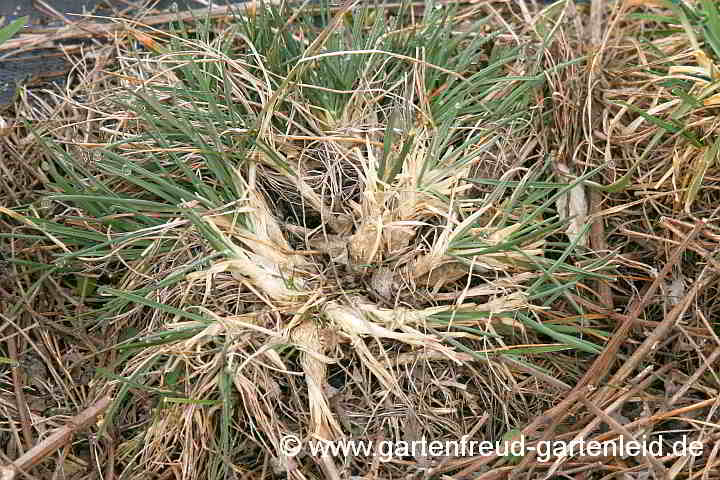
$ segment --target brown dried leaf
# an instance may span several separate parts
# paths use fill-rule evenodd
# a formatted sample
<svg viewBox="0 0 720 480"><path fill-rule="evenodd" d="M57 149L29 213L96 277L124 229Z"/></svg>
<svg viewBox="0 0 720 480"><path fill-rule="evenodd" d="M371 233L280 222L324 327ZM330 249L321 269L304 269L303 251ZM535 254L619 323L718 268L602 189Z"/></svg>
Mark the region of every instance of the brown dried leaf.
<svg viewBox="0 0 720 480"><path fill-rule="evenodd" d="M556 201L556 206L560 220L570 220L566 232L571 242L577 241L578 246L586 247L588 243L587 231L583 234L584 229L587 224L588 206L585 190L582 183L578 183ZM558 163L557 167L562 173L570 175L570 171L568 167L562 163Z"/></svg>

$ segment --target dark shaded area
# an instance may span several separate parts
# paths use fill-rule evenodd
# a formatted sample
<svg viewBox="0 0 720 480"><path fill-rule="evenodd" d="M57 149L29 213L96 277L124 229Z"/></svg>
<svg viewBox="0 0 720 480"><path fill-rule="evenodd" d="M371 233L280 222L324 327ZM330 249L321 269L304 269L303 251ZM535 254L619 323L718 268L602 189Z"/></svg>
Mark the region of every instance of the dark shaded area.
<svg viewBox="0 0 720 480"><path fill-rule="evenodd" d="M66 61L62 54L54 50L42 49L29 52L19 53L0 61L0 109L14 101L17 86L29 79L51 78L65 74L68 66Z"/></svg>
<svg viewBox="0 0 720 480"><path fill-rule="evenodd" d="M207 4L191 0L132 1L125 0L0 0L0 16L2 26L20 17L29 16L25 32L36 32L44 29L63 26L67 20L71 22L81 20L77 15L88 14L117 17L131 17L143 9L149 8L158 11L167 9L175 3L179 10L206 8ZM0 52L0 109L6 107L14 101L18 85L29 81L44 80L63 77L69 66L61 52L47 49L36 49L26 52ZM215 6L242 2L238 0L220 0L213 2Z"/></svg>
<svg viewBox="0 0 720 480"><path fill-rule="evenodd" d="M30 20L28 24L29 28L47 25L58 25L62 22L48 9L44 7L43 2L58 13L72 20L74 15L95 12L99 14L126 14L130 11L144 8L159 9L166 9L173 3L177 3L179 9L193 9L206 7L207 3L198 2L193 0L163 0L154 2L125 0L47 0L40 2L33 0L0 0L0 17L4 17L4 23L23 16L29 16ZM215 5L223 5L229 2L222 0L211 2ZM231 1L228 3L240 3L237 1Z"/></svg>

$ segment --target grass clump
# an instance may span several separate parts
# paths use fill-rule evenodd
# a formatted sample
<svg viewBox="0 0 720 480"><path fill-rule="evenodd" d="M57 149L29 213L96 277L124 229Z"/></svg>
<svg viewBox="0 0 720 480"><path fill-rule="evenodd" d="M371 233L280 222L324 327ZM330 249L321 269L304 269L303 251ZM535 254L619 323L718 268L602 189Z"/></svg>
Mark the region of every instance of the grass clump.
<svg viewBox="0 0 720 480"><path fill-rule="evenodd" d="M599 277L606 261L590 255L582 268L575 266L576 246L561 239L566 220L553 210L554 200L568 192L569 184L554 177L547 161L528 168L523 161L499 178L482 178L477 169L506 134L526 142L537 120L527 106L544 85L543 65L525 60L536 45L499 41L499 32L479 33L489 19L474 20L466 34L454 31L462 18L454 8L428 8L417 21L410 23L406 6L394 12L378 7L339 11L296 12L292 28L287 24L291 11L272 8L215 33L201 21L192 38L182 26L168 33L154 32L155 52L127 51L117 76L122 80L112 102L128 114L89 147L47 145L54 153L48 163L57 193L48 197L63 218L43 220L42 228L64 246L54 265L88 264L124 273L110 285L98 285L95 309L80 318L86 329L117 339L128 330L137 333L116 347L120 356L107 372L119 389L113 415L125 415L138 408L137 395L155 397L164 414L152 414L148 427L129 433L119 452L128 469L190 460L211 477L226 475L239 458L253 452L255 460L239 462L253 470L269 460L279 469L290 467L279 446L283 435L332 440L386 431L383 420L339 418L330 401L338 396L355 410L398 408L416 417L430 414L434 400L413 389L403 365L426 369L464 368L474 362L499 368L485 380L496 385L516 381L497 358L517 358L529 373L548 371L532 363L532 353L575 349L596 354L601 348L579 326L543 324L544 310L580 281ZM433 435L448 439L460 432L454 412ZM318 462L327 473L352 467L325 457ZM510 400L502 408L522 421L521 404ZM191 437L208 439L208 446L182 440Z"/></svg>
<svg viewBox="0 0 720 480"><path fill-rule="evenodd" d="M538 11L532 23L504 20L530 14L513 6L402 5L269 7L221 21L176 21L165 31L133 25L98 88L82 102L70 97L84 118L53 128L30 121L24 126L46 150L40 167L48 179L42 206L22 204L0 210L16 224L3 238L24 247L13 255L13 267L31 286L13 313L29 302L32 290L49 282L66 292L51 323L77 351L68 367L59 356L52 369L68 376L81 364L93 365L99 374L86 387L73 390L78 404L103 392L115 398L100 430L113 450L111 470L126 479L174 474L178 478L226 478L265 475L342 478L352 475L471 474L482 466L468 460L409 455L370 465L361 457L288 455L285 440L295 435L302 443L327 440L456 441L465 436L499 441L520 431L537 439L539 414L560 408L563 416L546 431L571 431L566 402L586 400L584 386L601 380L617 357L634 367L640 360L618 338L638 319L615 312L616 290L633 289L644 259L637 251L628 256L617 239L596 229L603 212L624 210L624 196L658 146L674 140L687 151L704 145L702 174L686 183L705 186L716 144L679 123L698 114L703 99L671 101L665 109L633 105L627 98L601 105L636 113L647 134L640 158L627 165L598 159L594 126L584 122L595 105L573 102L580 96L592 97L593 73L567 3ZM592 401L625 402L619 373ZM498 476L516 462L520 472L532 458L486 458ZM689 187L683 203L688 209L702 198L702 189ZM705 21L712 25L715 7L705 2ZM607 366L594 378L581 365ZM576 410L584 428L595 420ZM637 385L650 386L651 376L643 376ZM42 260L26 252L42 249ZM677 107L669 120L659 116Z"/></svg>

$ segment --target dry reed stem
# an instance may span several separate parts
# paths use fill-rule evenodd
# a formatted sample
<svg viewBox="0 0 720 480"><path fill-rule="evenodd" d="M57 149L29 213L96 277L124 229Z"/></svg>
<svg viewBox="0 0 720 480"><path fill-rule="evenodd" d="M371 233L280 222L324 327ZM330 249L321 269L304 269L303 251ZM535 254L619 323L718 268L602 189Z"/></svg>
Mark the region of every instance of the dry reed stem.
<svg viewBox="0 0 720 480"><path fill-rule="evenodd" d="M12 369L12 374L13 386L16 399L16 406L19 412L23 436L25 443L25 448L28 449L32 446L32 439L31 422L29 414L28 407L24 392L24 383L22 379L21 366L19 359L15 338L9 338L7 341L9 357L16 362Z"/></svg>
<svg viewBox="0 0 720 480"><path fill-rule="evenodd" d="M605 400L613 386L620 385L645 358L667 335L695 299L698 294L706 285L714 275L703 275L704 278L700 278L696 279L691 289L677 305L669 312L665 318L633 353L633 354L627 361L623 362L618 370L608 381L606 386L598 390L593 396L593 401L601 403Z"/></svg>
<svg viewBox="0 0 720 480"><path fill-rule="evenodd" d="M622 437L624 437L634 441L639 445L640 443L635 435L634 435L625 427L607 413L598 407L586 397L584 395L581 399L588 409L596 415ZM666 480L667 471L663 465L651 454L641 454L640 456L644 458L657 480Z"/></svg>
<svg viewBox="0 0 720 480"><path fill-rule="evenodd" d="M40 462L51 453L67 444L71 439L74 434L95 422L97 417L101 415L108 407L113 400L108 396L105 396L73 418L65 425L33 447L10 465L0 467L0 480L13 480L18 472L24 472Z"/></svg>
<svg viewBox="0 0 720 480"><path fill-rule="evenodd" d="M610 365L615 361L617 352L632 327L634 322L650 302L664 280L681 259L684 253L700 231L700 225L695 225L692 231L674 252L642 297L629 311L625 320L616 331L600 356L595 360L590 368L583 376L575 388L581 388L588 384L598 387L608 373Z"/></svg>

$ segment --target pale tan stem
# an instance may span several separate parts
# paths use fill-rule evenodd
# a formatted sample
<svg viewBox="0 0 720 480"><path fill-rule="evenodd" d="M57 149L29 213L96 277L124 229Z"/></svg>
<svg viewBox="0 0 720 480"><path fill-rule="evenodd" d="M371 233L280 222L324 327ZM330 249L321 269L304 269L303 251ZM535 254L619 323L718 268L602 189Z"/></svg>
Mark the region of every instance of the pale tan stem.
<svg viewBox="0 0 720 480"><path fill-rule="evenodd" d="M91 425L100 414L109 407L112 400L109 396L105 396L76 416L66 425L62 427L36 445L11 464L6 466L0 466L0 480L13 480L18 472L26 471L43 460L50 454L56 450L67 444L75 433Z"/></svg>

